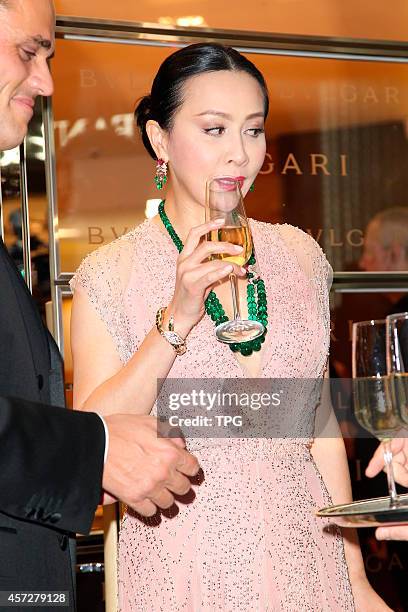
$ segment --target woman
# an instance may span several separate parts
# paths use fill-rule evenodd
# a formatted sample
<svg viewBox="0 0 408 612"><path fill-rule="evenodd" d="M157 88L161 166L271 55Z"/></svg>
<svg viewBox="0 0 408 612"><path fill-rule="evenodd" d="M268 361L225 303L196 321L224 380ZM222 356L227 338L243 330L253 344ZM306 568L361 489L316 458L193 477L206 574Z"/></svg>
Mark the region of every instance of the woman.
<svg viewBox="0 0 408 612"><path fill-rule="evenodd" d="M154 81L151 95L142 99L135 112L146 149L157 162L156 184L160 187L168 180L166 200L160 216L146 221L125 236L91 254L82 264L73 283L75 291L72 319L72 343L74 359L74 399L76 408L104 413L129 411L147 414L155 410L158 379L207 378L321 378L325 372L329 342L328 290L332 271L318 244L297 228L250 221L257 263L265 289L258 289L257 303L268 303L261 316L270 325L263 342L248 348L237 346L235 352L215 339L213 323L205 313L205 299L213 289L229 319L233 313L228 277L231 271L237 273L242 316L247 316L247 274L245 269L208 256L217 253L237 254L239 247L226 243L208 243L202 238L218 224L204 224L205 181L210 177L239 177L245 195L263 164L266 151L264 125L268 110L268 97L264 79L255 66L235 50L214 44L197 44L178 51L164 61ZM161 516L157 524L143 524L137 517L127 513L122 523L119 558L119 597L121 610L178 611L242 610L335 611L380 611L389 610L367 583L359 548L353 536L343 542L340 533L313 516L317 507L351 499L343 440L313 439L313 430L295 439L190 439L187 446L198 456L205 478L192 503L182 505L176 517ZM155 328L156 311L165 306L163 330L171 323L187 349L172 346ZM317 420L327 420L328 401L322 401L317 410ZM313 404L305 408L313 418L316 408Z"/></svg>

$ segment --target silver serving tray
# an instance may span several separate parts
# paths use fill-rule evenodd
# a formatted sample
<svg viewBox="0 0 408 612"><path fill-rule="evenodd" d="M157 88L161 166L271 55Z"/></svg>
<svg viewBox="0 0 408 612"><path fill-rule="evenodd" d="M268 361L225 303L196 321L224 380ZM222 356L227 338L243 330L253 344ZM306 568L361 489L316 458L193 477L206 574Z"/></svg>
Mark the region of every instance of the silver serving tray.
<svg viewBox="0 0 408 612"><path fill-rule="evenodd" d="M396 506L391 507L389 497L384 497L358 501L346 504L327 507L321 509L316 512L316 516L332 519L332 522L341 527L374 527L388 525L399 525L408 524L408 494L400 495Z"/></svg>

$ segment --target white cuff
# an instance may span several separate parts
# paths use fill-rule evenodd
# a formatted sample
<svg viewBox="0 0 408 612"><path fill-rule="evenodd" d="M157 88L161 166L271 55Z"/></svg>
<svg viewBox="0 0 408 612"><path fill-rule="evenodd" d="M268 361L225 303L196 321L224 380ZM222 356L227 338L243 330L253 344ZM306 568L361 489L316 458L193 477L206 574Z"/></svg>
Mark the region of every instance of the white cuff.
<svg viewBox="0 0 408 612"><path fill-rule="evenodd" d="M106 463L109 447L109 433L107 425L105 420L100 414L96 413L99 417L101 420L103 424L105 432L105 443L104 460L104 464Z"/></svg>

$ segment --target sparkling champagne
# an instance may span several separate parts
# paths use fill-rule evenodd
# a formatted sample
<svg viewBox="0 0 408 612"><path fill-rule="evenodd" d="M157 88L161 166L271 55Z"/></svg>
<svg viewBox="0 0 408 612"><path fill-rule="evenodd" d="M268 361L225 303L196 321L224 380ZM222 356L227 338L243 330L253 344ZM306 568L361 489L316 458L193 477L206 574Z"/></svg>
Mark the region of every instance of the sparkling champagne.
<svg viewBox="0 0 408 612"><path fill-rule="evenodd" d="M244 250L237 255L232 255L225 253L219 253L212 256L213 259L220 259L232 262L240 266L244 266L250 258L252 251L252 240L250 231L248 226L239 226L241 227L228 226L213 230L209 233L208 237L210 241L218 241L231 243L237 245L242 246Z"/></svg>
<svg viewBox="0 0 408 612"><path fill-rule="evenodd" d="M243 267L249 261L252 251L252 240L244 207L241 189L241 179L230 176L218 176L207 179L206 186L205 216L206 222L222 218L223 226L210 231L206 237L208 241L217 242L226 242L243 248L241 253L231 253L215 254L209 259L217 259ZM231 320L222 320L216 325L215 334L219 341L229 344L248 342L262 336L265 332L265 326L259 321L241 318L239 288L237 274L230 273L229 278L233 310L233 316ZM238 347L240 351L244 351L244 347Z"/></svg>
<svg viewBox="0 0 408 612"><path fill-rule="evenodd" d="M392 396L392 400L398 411L401 419L406 424L408 424L408 373L397 373L390 376Z"/></svg>
<svg viewBox="0 0 408 612"><path fill-rule="evenodd" d="M392 387L392 383L389 377L385 376L377 377L357 378L353 380L354 402L354 407L355 415L360 425L371 433L380 440L385 440L391 438L400 428L401 424L397 414L393 406Z"/></svg>

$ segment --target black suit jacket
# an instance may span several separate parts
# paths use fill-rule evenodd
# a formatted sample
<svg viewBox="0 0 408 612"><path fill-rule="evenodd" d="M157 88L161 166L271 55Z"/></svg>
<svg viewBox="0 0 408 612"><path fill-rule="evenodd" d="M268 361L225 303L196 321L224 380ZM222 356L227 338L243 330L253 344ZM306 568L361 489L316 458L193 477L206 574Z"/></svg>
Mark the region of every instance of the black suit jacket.
<svg viewBox="0 0 408 612"><path fill-rule="evenodd" d="M0 590L17 589L70 590L73 599L72 553L67 536L76 532L86 533L90 530L95 510L100 498L105 438L102 422L96 414L75 412L61 408L64 402L62 367L58 349L45 328L24 282L0 239Z"/></svg>

